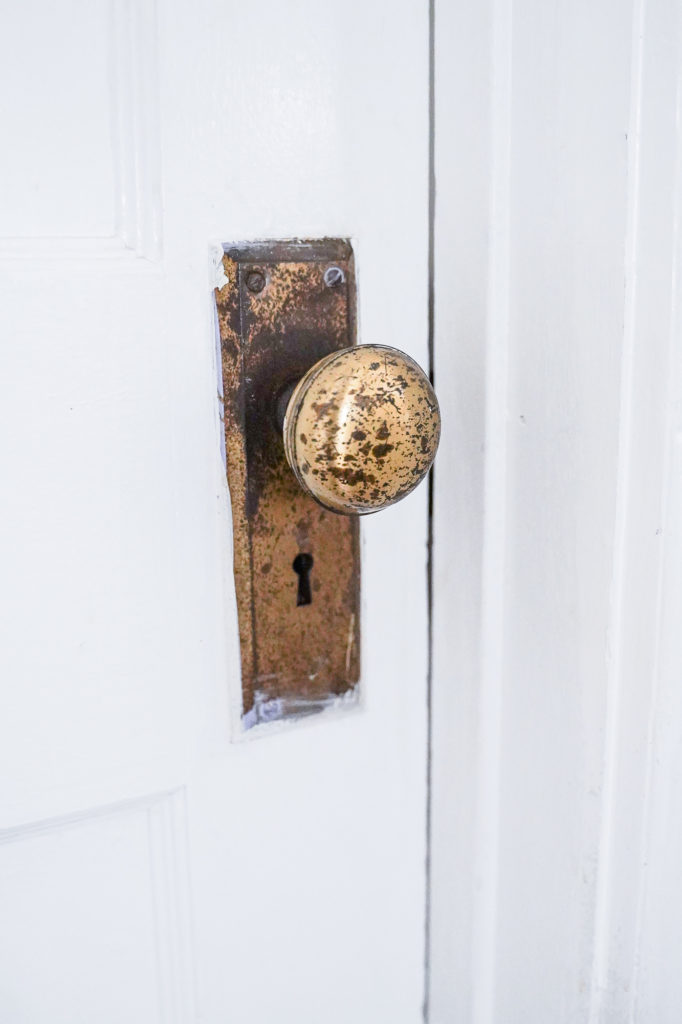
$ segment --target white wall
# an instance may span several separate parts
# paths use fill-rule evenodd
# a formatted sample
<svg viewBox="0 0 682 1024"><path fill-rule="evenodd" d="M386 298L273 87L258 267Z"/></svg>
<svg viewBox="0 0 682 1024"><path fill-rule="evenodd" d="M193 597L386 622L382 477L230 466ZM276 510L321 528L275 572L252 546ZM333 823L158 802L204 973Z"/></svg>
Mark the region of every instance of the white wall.
<svg viewBox="0 0 682 1024"><path fill-rule="evenodd" d="M682 977L677 961L682 903L682 835L678 779L682 771L682 725L679 572L682 554L681 358L679 322L681 24L679 5L663 0L546 3L541 0L436 0L436 377L446 427L436 472L430 1015L432 1024L549 1024L634 1021L661 1024L680 1020Z"/></svg>

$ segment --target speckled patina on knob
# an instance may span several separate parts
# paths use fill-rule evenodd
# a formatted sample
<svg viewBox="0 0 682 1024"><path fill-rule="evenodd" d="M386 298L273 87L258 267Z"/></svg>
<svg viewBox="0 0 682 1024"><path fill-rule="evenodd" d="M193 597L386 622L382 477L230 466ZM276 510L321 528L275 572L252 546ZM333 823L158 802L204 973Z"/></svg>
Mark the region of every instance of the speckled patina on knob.
<svg viewBox="0 0 682 1024"><path fill-rule="evenodd" d="M385 508L409 494L426 475L434 459L440 436L440 417L438 403L427 376L407 354L388 346L368 345L338 350L315 364L296 386L288 403L284 420L284 442L287 458L301 485L326 508L345 514L367 514Z"/></svg>

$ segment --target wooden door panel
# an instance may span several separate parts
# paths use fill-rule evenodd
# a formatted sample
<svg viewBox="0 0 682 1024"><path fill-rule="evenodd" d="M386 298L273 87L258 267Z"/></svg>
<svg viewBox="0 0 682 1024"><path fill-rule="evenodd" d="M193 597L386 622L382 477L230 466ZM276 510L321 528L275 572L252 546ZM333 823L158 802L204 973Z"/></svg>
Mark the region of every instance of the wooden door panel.
<svg viewBox="0 0 682 1024"><path fill-rule="evenodd" d="M5 831L0 842L0 899L3 909L0 931L1 958L0 1001L5 1019L18 1023L45 1019L62 1024L89 1019L115 1024L123 1020L145 1024L150 1020L185 1021L191 1013L192 984L186 939L188 933L186 876L178 857L184 825L182 792L98 808L88 813L57 818Z"/></svg>
<svg viewBox="0 0 682 1024"><path fill-rule="evenodd" d="M3 938L8 951L7 1001L32 1024L78 1019L185 1020L268 1022L419 1021L422 1004L426 769L426 491L418 492L363 527L363 631L366 638L361 707L244 742L239 740L239 657L229 504L221 447L213 301L213 242L262 237L352 237L358 263L360 340L398 346L426 364L428 12L414 0L392 6L291 4L225 5L214 0L69 4L56 23L42 0L34 0L15 25L16 46L3 35L9 80L25 82L7 136L18 150L0 243L0 303L3 343L0 404L3 486L0 762L0 876L8 886ZM79 130L43 137L45 164L23 172L40 154L40 131L22 123L47 89L49 108ZM42 79L39 54L53 40ZM83 987L79 963L94 987ZM26 25L45 16L34 35Z"/></svg>

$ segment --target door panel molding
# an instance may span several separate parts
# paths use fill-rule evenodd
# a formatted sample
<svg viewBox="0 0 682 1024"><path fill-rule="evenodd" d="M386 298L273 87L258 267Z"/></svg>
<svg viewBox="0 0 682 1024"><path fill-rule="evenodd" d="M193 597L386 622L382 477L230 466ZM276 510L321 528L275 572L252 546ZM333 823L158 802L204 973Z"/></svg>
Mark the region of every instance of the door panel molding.
<svg viewBox="0 0 682 1024"><path fill-rule="evenodd" d="M102 12L102 29L109 40L109 65L101 68L109 98L109 109L102 112L109 125L113 166L112 224L113 234L106 236L0 236L0 260L61 261L105 261L112 266L134 259L156 262L162 257L162 213L157 25L154 0L108 0ZM60 77L53 76L49 89L59 89ZM30 61L30 54L24 54L22 59Z"/></svg>
<svg viewBox="0 0 682 1024"><path fill-rule="evenodd" d="M680 677L679 622L672 611L680 606L672 571L680 566L679 488L676 475L679 454L682 348L680 336L682 185L682 138L679 115L682 92L682 22L678 8L658 0L638 0L633 9L633 48L630 128L628 133L629 187L626 238L625 308L621 382L617 500L614 533L614 570L610 619L603 775L590 1012L590 1024L612 1019L670 1022L678 1017L682 988L668 962L672 955L671 937L663 941L673 908L680 909L679 880L670 863L682 853L682 833L661 800L681 766L679 753L668 744L679 729L680 708L676 692Z"/></svg>
<svg viewBox="0 0 682 1024"><path fill-rule="evenodd" d="M180 1024L193 1020L194 978L186 851L187 840L185 792L183 788L39 821L0 831L0 878L8 880L0 942L10 954L18 977L3 979L3 1006L7 1011L16 984L23 998L22 970L34 971L42 986L52 986L56 1019L80 1010L93 1010L92 978L80 987L68 974L59 980L51 978L50 943L61 929L73 971L93 972L103 982L109 982L109 972L125 971L133 951L141 963L138 969L140 985L144 968L150 973L144 986L101 1010L104 1015L117 1009L137 1014L154 1008L162 1024ZM23 852L8 859L3 852L20 843ZM68 916L57 914L62 905L69 908ZM40 922L40 942L32 929ZM76 871L72 857L83 858ZM31 853L31 844L41 844Z"/></svg>

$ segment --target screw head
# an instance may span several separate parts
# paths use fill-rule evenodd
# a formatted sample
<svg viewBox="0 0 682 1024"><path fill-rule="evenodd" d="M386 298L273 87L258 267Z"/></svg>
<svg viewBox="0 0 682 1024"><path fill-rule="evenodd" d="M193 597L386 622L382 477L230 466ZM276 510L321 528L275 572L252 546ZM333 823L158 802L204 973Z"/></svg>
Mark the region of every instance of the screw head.
<svg viewBox="0 0 682 1024"><path fill-rule="evenodd" d="M246 288L253 293L258 293L262 291L265 286L266 281L264 273L259 270L251 270L246 277Z"/></svg>
<svg viewBox="0 0 682 1024"><path fill-rule="evenodd" d="M337 266L329 266L324 274L324 282L327 287L332 288L337 287L345 282L345 276L343 270Z"/></svg>

